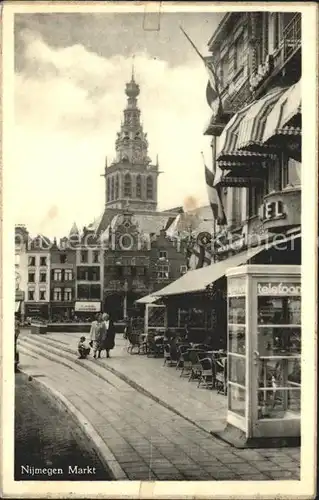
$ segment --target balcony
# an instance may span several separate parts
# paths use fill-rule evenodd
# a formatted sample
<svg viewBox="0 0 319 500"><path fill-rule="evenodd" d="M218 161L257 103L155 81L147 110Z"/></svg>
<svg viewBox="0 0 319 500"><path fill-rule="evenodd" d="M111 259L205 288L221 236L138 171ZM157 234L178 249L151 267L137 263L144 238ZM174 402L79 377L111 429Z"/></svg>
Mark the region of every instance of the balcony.
<svg viewBox="0 0 319 500"><path fill-rule="evenodd" d="M284 231L301 225L301 188L300 187L290 187L283 190L284 191L270 193L264 197L264 202L260 214L264 229L274 232Z"/></svg>
<svg viewBox="0 0 319 500"><path fill-rule="evenodd" d="M251 75L250 80L250 90L255 93L257 99L266 90L272 79L279 76L281 80L281 86L290 85L297 82L300 78L301 74L301 49L302 45L301 38L301 14L297 13L290 22L284 29L277 48L273 54L269 54L266 59L259 66L257 72Z"/></svg>

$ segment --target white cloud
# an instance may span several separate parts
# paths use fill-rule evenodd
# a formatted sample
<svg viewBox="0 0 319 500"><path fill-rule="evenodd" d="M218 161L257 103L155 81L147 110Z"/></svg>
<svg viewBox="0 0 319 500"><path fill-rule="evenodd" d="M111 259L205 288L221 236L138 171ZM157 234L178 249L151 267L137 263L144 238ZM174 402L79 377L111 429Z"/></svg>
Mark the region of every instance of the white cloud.
<svg viewBox="0 0 319 500"><path fill-rule="evenodd" d="M124 90L131 73L131 59L117 56L107 59L88 51L84 46L78 45L61 49L53 49L32 33L28 31L25 35L25 70L16 76L15 101L15 162L13 176L15 187L22 194L15 207L17 222L26 223L32 232L42 231L50 235L66 233L75 219L81 225L87 224L104 209L104 184L101 175L104 165L104 156L113 159L116 133L119 129L126 100ZM202 161L200 153L203 149L209 162L209 139L202 136L203 128L209 117L209 111L205 99L205 87L207 80L205 69L199 60L196 66L183 65L170 67L166 61L153 59L143 52L135 56L136 77L141 89L139 104L142 114L142 121L150 143L150 155L153 160L159 154L161 174L159 184L159 208L167 208L181 204L187 196L193 196L203 203L207 202ZM56 207L51 213L51 217L44 215Z"/></svg>

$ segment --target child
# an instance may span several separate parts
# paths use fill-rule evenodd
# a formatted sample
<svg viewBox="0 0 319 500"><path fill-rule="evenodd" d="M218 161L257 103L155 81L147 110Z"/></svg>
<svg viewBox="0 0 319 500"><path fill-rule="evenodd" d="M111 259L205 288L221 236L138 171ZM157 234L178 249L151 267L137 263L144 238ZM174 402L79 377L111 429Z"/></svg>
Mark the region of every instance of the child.
<svg viewBox="0 0 319 500"><path fill-rule="evenodd" d="M78 345L79 359L86 359L90 352L90 348L86 342L86 337L82 336L81 337Z"/></svg>

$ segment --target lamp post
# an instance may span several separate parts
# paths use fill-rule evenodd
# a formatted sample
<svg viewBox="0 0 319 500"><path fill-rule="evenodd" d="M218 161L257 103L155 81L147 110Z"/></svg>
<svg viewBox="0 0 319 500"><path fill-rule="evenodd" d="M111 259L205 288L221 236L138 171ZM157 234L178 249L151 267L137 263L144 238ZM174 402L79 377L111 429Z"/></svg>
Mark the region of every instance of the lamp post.
<svg viewBox="0 0 319 500"><path fill-rule="evenodd" d="M214 263L216 261L215 256L215 240L217 231L216 226L216 219L214 218L212 219L204 219L205 223L207 221L212 221L213 223L213 227L212 244L212 259Z"/></svg>
<svg viewBox="0 0 319 500"><path fill-rule="evenodd" d="M128 284L127 280L125 280L124 285L124 294L123 311L123 318L126 319L127 319L127 300Z"/></svg>

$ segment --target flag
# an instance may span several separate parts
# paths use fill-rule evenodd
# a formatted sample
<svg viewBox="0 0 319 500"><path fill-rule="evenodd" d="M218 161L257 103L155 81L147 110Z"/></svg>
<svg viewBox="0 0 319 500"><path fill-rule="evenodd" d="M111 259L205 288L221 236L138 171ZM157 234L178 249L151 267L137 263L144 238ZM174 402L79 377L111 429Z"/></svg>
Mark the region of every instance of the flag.
<svg viewBox="0 0 319 500"><path fill-rule="evenodd" d="M204 162L205 170L205 176L207 191L210 203L211 208L214 216L214 218L219 225L226 225L227 221L221 198L220 188L214 186L214 182L215 176L213 172L207 167Z"/></svg>
<svg viewBox="0 0 319 500"><path fill-rule="evenodd" d="M207 85L206 92L206 98L209 106L212 108L212 103L218 99L218 106L217 115L222 114L222 102L220 92L220 83L214 63L211 57L204 57L199 51L193 42L180 25L181 30L203 62L206 68L208 75L209 80Z"/></svg>

